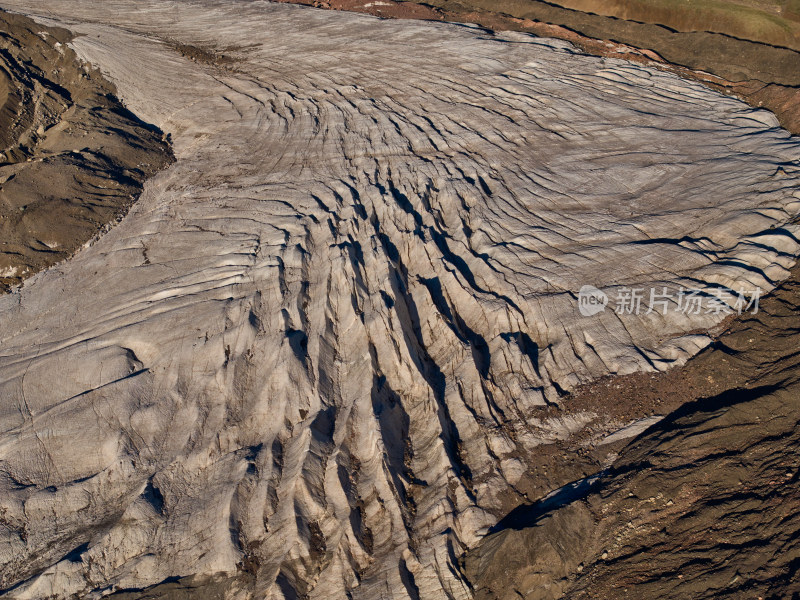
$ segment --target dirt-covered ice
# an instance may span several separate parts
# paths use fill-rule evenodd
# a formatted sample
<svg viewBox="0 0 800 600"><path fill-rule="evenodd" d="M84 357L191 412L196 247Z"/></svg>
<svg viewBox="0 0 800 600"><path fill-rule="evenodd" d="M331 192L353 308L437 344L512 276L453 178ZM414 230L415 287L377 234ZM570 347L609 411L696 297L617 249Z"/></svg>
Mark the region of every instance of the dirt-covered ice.
<svg viewBox="0 0 800 600"><path fill-rule="evenodd" d="M224 575L231 597L309 598L468 598L471 594L456 559L492 527L524 484L528 452L582 427L586 420L545 418L546 405L560 402L564 391L603 375L665 369L683 362L710 342L705 332L725 317L711 312L579 313L575 295L584 284L599 286L612 297L624 288L768 289L787 274L796 254L800 146L766 113L673 75L611 59L590 58L564 43L455 25L394 21L259 2L12 1L5 4L80 33L71 43L80 56L100 68L135 115L172 135L177 162L151 180L129 215L98 242L0 301L0 585L11 598L37 598L145 587L172 577Z"/></svg>

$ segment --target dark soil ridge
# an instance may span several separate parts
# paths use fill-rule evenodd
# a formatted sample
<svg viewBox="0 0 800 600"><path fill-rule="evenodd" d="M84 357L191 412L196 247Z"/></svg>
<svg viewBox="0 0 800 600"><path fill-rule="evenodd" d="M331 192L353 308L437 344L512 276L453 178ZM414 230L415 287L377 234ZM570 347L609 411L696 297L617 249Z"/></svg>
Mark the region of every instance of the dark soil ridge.
<svg viewBox="0 0 800 600"><path fill-rule="evenodd" d="M173 161L170 147L160 129L141 121L118 100L115 87L89 65L83 64L68 44L73 35L63 29L43 26L26 17L0 11L0 292L6 291L32 275L69 257L106 227L121 219L142 191L144 181Z"/></svg>

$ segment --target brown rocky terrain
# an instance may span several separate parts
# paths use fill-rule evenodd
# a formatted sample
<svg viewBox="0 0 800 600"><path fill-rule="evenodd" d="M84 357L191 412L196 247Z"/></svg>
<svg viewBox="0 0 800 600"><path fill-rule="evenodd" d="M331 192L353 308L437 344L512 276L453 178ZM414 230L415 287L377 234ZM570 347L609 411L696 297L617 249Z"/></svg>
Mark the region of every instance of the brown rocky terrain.
<svg viewBox="0 0 800 600"><path fill-rule="evenodd" d="M678 32L712 32L743 40L747 40L768 45L789 48L796 50L800 49L800 4L794 0L695 0L690 2L685 0L553 0L551 4L578 11L630 21L664 26Z"/></svg>
<svg viewBox="0 0 800 600"><path fill-rule="evenodd" d="M668 403L677 398L693 397L620 452L621 457L596 481L580 490L580 498L559 497L516 509L466 558L465 569L475 585L476 598L771 598L794 598L800 591L800 497L797 484L800 471L800 355L800 288L795 275L762 303L760 312L737 321L714 345L683 367L652 378L643 386L642 376L596 383L579 392L576 399L625 408L635 398Z"/></svg>
<svg viewBox="0 0 800 600"><path fill-rule="evenodd" d="M142 122L116 99L114 86L89 65L81 63L68 45L71 35L64 29L44 27L23 16L0 12L0 291L17 284L25 278L68 257L107 225L122 217L141 191L144 180L171 162L170 150L160 131Z"/></svg>

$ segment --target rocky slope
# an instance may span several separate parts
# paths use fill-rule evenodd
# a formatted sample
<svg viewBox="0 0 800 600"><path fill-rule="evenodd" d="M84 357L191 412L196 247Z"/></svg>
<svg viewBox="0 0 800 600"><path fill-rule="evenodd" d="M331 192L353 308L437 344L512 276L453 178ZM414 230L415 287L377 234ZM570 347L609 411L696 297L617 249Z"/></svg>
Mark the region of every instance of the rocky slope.
<svg viewBox="0 0 800 600"><path fill-rule="evenodd" d="M170 162L170 152L159 131L143 123L123 107L114 95L114 87L88 65L81 64L68 45L71 37L66 30L44 27L22 16L0 12L0 138L0 291L19 283L22 279L71 255L108 223L121 218L141 191L143 181Z"/></svg>
<svg viewBox="0 0 800 600"><path fill-rule="evenodd" d="M737 323L711 348L674 375L688 381L701 374L723 391L684 405L621 452L622 457L580 497L561 504L541 503L516 510L466 558L466 570L476 587L476 598L745 598L788 598L800 595L800 517L798 486L800 430L800 366L797 353L800 330L800 287L794 278L763 303L761 312ZM668 396L673 387L665 386L660 394Z"/></svg>
<svg viewBox="0 0 800 600"><path fill-rule="evenodd" d="M798 145L770 114L663 71L586 55L566 43L454 25L402 22L258 2L45 2L14 0L5 4L71 28L76 53L99 67L135 114L172 135L177 162L151 180L127 218L95 244L0 299L0 584L8 598L94 597L107 593L161 597L320 598L468 598L473 594L458 559L534 488L533 454L583 429L597 414L561 412L565 392L603 375L658 371L681 364L712 341L706 331L725 318L712 312L616 314L612 309L582 318L575 297L583 284L598 284L613 299L627 288L769 289L787 275L798 251Z"/></svg>
<svg viewBox="0 0 800 600"><path fill-rule="evenodd" d="M631 21L665 26L678 32L714 32L741 40L746 40L767 45L800 50L800 4L795 0L701 0L693 2L683 2L679 0L556 0L550 3L569 9Z"/></svg>

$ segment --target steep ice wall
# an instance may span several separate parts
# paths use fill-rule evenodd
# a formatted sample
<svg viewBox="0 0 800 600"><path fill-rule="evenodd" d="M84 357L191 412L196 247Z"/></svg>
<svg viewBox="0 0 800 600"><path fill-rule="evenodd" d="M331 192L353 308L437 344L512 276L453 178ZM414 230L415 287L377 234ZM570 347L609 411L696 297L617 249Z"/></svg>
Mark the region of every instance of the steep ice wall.
<svg viewBox="0 0 800 600"><path fill-rule="evenodd" d="M142 197L123 223L69 261L39 275L0 301L0 585L11 598L36 598L144 587L174 576L221 573L246 575L241 597L366 598L469 598L455 559L487 530L525 472L526 452L582 426L580 420L546 419L541 409L578 384L606 374L669 368L708 344L705 331L725 315L702 312L580 315L575 294L587 283L614 295L625 287L768 288L787 273L796 253L800 146L768 114L651 68L582 55L568 44L451 25L389 20L258 2L12 0L4 4L82 33L72 46L113 80L130 110L172 135L178 162L149 182Z"/></svg>

